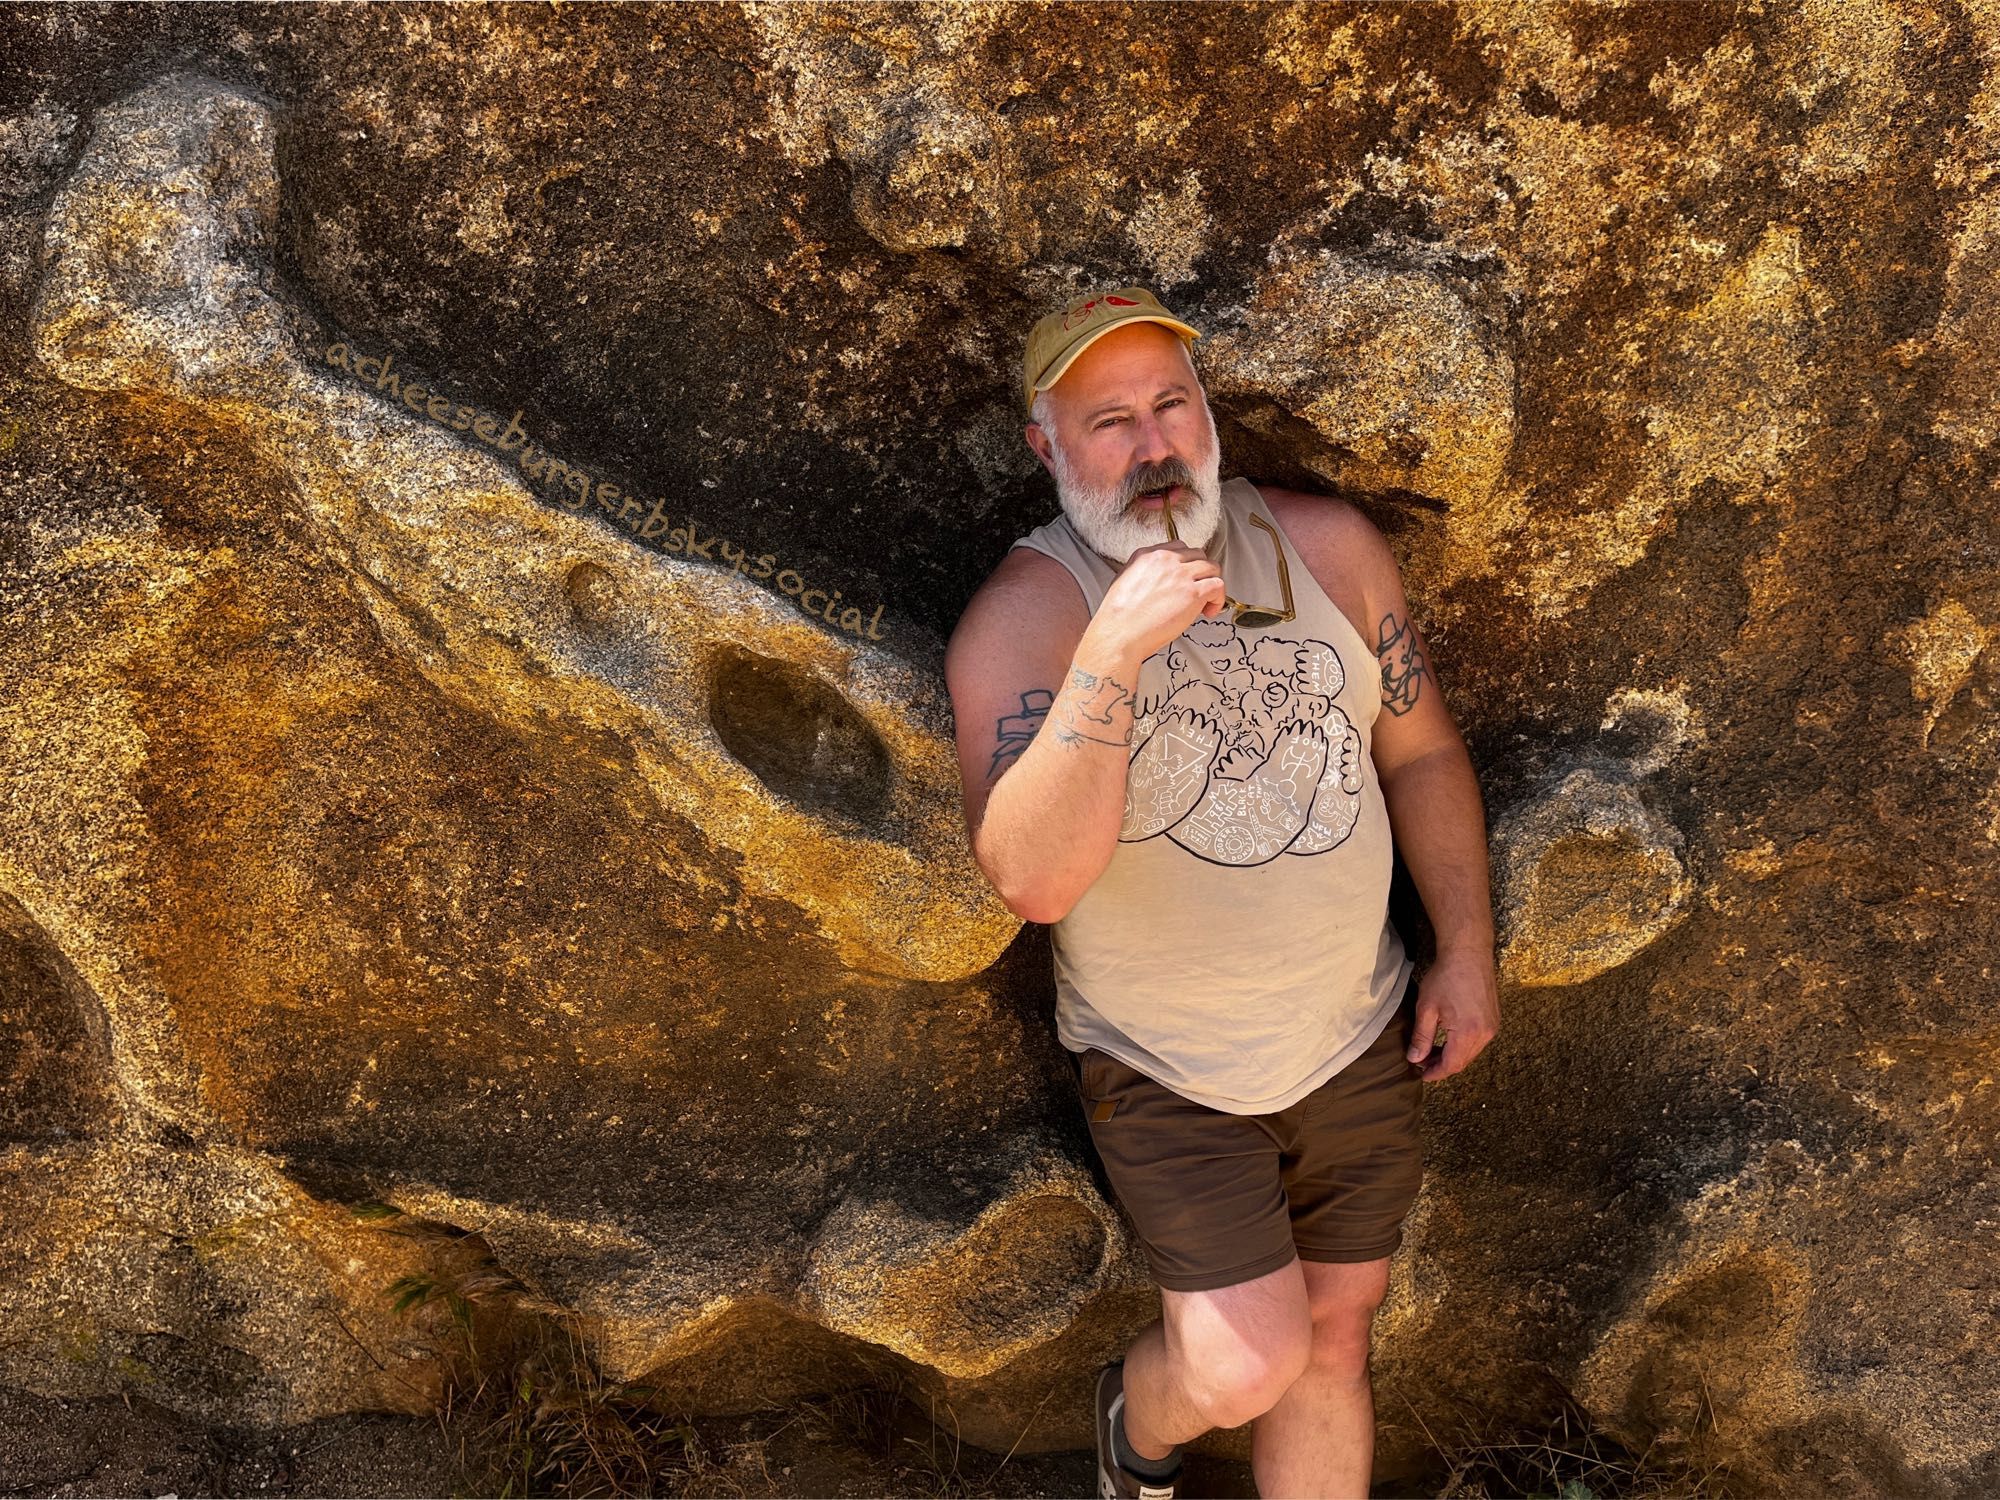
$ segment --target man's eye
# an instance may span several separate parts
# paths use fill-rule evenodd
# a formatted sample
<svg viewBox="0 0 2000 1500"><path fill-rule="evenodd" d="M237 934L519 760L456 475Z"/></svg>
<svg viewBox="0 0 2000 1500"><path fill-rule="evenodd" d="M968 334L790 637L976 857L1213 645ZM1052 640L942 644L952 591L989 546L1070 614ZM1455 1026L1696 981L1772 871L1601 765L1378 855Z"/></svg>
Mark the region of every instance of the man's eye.
<svg viewBox="0 0 2000 1500"><path fill-rule="evenodd" d="M1123 420L1123 417L1111 417L1101 421L1096 425L1099 429Z"/></svg>

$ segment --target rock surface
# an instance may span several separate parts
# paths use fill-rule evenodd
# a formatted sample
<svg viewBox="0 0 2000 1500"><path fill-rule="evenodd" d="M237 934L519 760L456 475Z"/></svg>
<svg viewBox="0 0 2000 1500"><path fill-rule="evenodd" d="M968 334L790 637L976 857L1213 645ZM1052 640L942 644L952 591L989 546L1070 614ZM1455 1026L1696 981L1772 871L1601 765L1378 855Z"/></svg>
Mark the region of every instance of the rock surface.
<svg viewBox="0 0 2000 1500"><path fill-rule="evenodd" d="M1982 1494L2000 1482L1992 1354L2000 633L1994 330L2000 326L2000 25L1977 6L1841 4L1504 9L1480 6L29 7L0 14L17 70L0 85L0 1299L0 1384L69 1397L141 1386L193 1416L271 1423L422 1405L434 1371L379 1296L413 1253L347 1211L367 1198L464 1230L594 1328L602 1362L717 1412L838 1385L892 1359L996 1453L1087 1444L1089 1376L1155 1309L1143 1263L1096 1170L1049 1024L1048 952L987 893L964 848L938 645L979 580L1055 503L1020 435L1017 358L1032 318L1084 285L1144 280L1195 323L1230 474L1354 498L1389 534L1487 793L1506 939L1502 1034L1470 1071L1427 1094L1428 1176L1376 1328L1380 1476L1394 1475L1453 1399L1509 1412L1546 1371L1633 1445L1729 1461L1758 1493Z"/></svg>

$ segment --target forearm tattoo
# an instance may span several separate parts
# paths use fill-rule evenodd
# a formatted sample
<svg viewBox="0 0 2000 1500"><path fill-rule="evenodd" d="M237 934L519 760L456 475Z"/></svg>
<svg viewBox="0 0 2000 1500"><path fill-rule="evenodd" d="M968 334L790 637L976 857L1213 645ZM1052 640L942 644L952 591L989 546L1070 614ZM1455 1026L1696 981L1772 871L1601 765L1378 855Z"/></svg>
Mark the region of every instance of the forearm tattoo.
<svg viewBox="0 0 2000 1500"><path fill-rule="evenodd" d="M1416 705L1426 671L1426 660L1414 621L1391 612L1382 618L1379 643L1374 648L1381 665L1383 705L1398 717L1408 712Z"/></svg>
<svg viewBox="0 0 2000 1500"><path fill-rule="evenodd" d="M1109 733L1115 711L1122 703L1129 708L1133 700L1132 692L1111 678L1071 667L1069 687L1056 711L1056 734L1059 741L1068 744L1086 741L1126 746L1127 738Z"/></svg>
<svg viewBox="0 0 2000 1500"><path fill-rule="evenodd" d="M1115 710L1122 704L1129 706L1133 698L1132 692L1112 678L1072 667L1068 688L1059 702L1049 689L1034 689L1022 692L1020 711L996 720L997 744L988 775L989 786L1026 751L1051 713L1055 714L1053 733L1058 742L1067 745L1088 742L1128 747L1126 739L1111 732Z"/></svg>

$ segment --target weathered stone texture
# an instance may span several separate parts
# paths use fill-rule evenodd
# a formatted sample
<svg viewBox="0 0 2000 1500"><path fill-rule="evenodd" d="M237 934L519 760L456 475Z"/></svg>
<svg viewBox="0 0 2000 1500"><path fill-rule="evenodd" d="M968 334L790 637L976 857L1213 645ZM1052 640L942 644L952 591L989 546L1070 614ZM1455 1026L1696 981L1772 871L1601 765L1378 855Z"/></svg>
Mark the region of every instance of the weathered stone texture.
<svg viewBox="0 0 2000 1500"><path fill-rule="evenodd" d="M1146 280L1194 321L1230 474L1352 497L1388 532L1487 792L1504 937L1502 1035L1469 1072L1428 1092L1429 1173L1376 1328L1382 1475L1405 1469L1449 1397L1522 1418L1551 1377L1633 1444L1733 1463L1757 1493L1975 1495L1995 1487L1995 879L2000 830L1999 24L1980 7L1853 0L1792 5L15 7L1 14L0 352L0 1304L0 1381L73 1394L135 1382L214 1420L290 1421L349 1406L420 1404L436 1373L371 1294L412 1262L344 1207L370 1197L483 1235L502 1262L590 1321L604 1365L717 1409L837 1384L897 1362L997 1452L1088 1443L1089 1375L1153 1309L1142 1260L1096 1173L1050 1028L1047 948L987 892L965 850L938 645L977 583L1054 501L1020 434L1018 352L1032 318L1084 285Z"/></svg>

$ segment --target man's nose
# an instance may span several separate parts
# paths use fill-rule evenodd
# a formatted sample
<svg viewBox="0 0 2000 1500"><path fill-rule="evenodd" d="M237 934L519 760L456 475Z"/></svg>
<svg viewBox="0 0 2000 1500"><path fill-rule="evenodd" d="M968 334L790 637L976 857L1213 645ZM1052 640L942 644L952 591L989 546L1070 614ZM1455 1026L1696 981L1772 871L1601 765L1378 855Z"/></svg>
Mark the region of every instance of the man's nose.
<svg viewBox="0 0 2000 1500"><path fill-rule="evenodd" d="M1135 443L1135 461L1144 464L1157 464L1177 456L1172 443L1157 415L1151 412L1144 412L1135 419L1134 437Z"/></svg>

